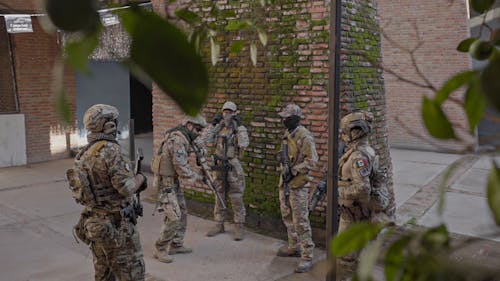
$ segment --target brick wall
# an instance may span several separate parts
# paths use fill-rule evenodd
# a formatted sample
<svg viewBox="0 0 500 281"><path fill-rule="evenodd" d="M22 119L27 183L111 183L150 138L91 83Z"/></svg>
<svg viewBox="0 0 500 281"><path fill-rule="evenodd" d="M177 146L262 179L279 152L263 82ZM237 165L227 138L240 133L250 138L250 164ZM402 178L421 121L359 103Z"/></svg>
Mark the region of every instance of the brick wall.
<svg viewBox="0 0 500 281"><path fill-rule="evenodd" d="M249 56L248 46L238 55L228 54L229 42L238 36L248 39L249 33L229 34L222 32L221 42L222 56L216 67L208 64L211 84L210 100L202 111L209 121L227 99L237 103L249 132L251 143L243 160L244 169L247 173L245 199L250 217L260 227L268 221L279 220L280 215L277 194L278 173L276 156L283 128L277 112L290 102L298 104L303 110L305 117L302 122L314 135L320 160L317 169L311 174L315 177L314 184L324 174L320 171L327 165L327 109L329 17L329 1L318 1L301 0L297 1L279 1L264 12L264 16L258 21L267 21L269 42L267 47L258 46L258 66L252 66ZM380 60L380 40L375 1L350 0L343 3L343 30L342 47L344 51L342 58L342 99L343 115L348 109L361 108L374 112L377 118L376 132L372 140L382 158L383 164L391 166L385 127L385 98L381 71L368 65L355 51L361 51L372 60ZM153 108L154 140L156 148L165 130L178 124L182 117L181 111L156 87L153 91ZM240 16L245 16L254 1L218 1L219 8L232 9ZM209 190L199 186L186 191L188 197L197 201L212 202ZM313 224L324 228L324 208L313 216ZM160 7L159 0L153 2L155 8ZM269 224L271 229L277 225Z"/></svg>
<svg viewBox="0 0 500 281"><path fill-rule="evenodd" d="M10 13L13 9L16 12L33 12L35 8L35 1L31 0L0 0L0 4L4 4L8 6L6 6L0 5L0 10L6 10L7 7Z"/></svg>
<svg viewBox="0 0 500 281"><path fill-rule="evenodd" d="M448 1L442 0L402 1L380 0L378 5L384 31L390 38L406 48L413 48L418 42L414 26L417 26L423 44L415 53L416 63L433 85L439 87L453 74L470 68L471 64L467 54L459 53L455 49L459 42L469 36L466 1L453 1L451 6ZM423 149L441 150L446 149L458 150L464 147L456 142L436 142L439 146L432 145L413 135L414 132L423 135L425 139L429 139L422 124L420 110L423 95L433 96L431 91L398 81L392 75L385 73L387 105L388 109L389 139L392 146ZM396 47L384 38L382 44L384 65L409 79L420 82L424 81L418 75L413 66L409 55ZM446 103L445 111L451 121L465 126L467 122L462 110L454 104ZM396 120L398 117L407 129L406 129Z"/></svg>
<svg viewBox="0 0 500 281"><path fill-rule="evenodd" d="M20 107L20 112L25 114L27 153L28 163L37 162L68 157L65 131L56 113L53 103L53 94L51 89L52 73L55 58L59 50L57 36L49 35L42 30L37 18L32 17L34 33L24 33L12 35L15 67ZM71 109L75 113L75 82L73 73L67 71L64 81L64 88L71 104ZM73 133L74 129L69 127L68 132Z"/></svg>

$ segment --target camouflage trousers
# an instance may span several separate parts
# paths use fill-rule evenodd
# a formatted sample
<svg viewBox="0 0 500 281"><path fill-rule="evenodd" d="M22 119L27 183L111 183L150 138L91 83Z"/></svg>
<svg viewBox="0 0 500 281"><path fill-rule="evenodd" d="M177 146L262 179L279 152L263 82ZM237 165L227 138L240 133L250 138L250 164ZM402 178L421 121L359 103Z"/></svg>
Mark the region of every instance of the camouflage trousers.
<svg viewBox="0 0 500 281"><path fill-rule="evenodd" d="M242 224L245 222L246 212L245 206L243 201L243 197L245 188L245 179L243 171L238 160L237 164L232 161L233 169L228 172L228 179L227 194L224 186L223 179L221 173L216 173L216 177L214 181L215 186L222 198L228 197L232 207L233 213L233 217L234 223ZM223 223L225 219L225 210L223 210L219 200L215 197L214 220L219 223Z"/></svg>
<svg viewBox="0 0 500 281"><path fill-rule="evenodd" d="M183 245L187 224L187 206L182 188L177 184L167 193L163 190L164 194L160 204L160 208L165 214L165 215L160 235L155 244L156 248L159 250L165 250L170 245L175 247L179 247Z"/></svg>
<svg viewBox="0 0 500 281"><path fill-rule="evenodd" d="M284 190L282 186L280 186L279 191L280 207L283 221L287 229L288 239L288 244L289 248L296 248L300 247L301 253L301 258L304 260L312 260L313 254L314 244L312 240L312 233L309 219L308 202L308 187L302 187L290 189L289 204L286 202Z"/></svg>
<svg viewBox="0 0 500 281"><path fill-rule="evenodd" d="M342 205L339 206L340 217L339 226L339 233L343 231L356 223L364 221L371 221L371 213L367 206L362 206L356 203L353 205L348 206ZM350 263L355 263L360 253L356 252L345 256L341 258L343 262Z"/></svg>
<svg viewBox="0 0 500 281"><path fill-rule="evenodd" d="M145 281L145 265L143 259L143 254L137 227L132 224L127 222L125 229L124 237L120 236L121 242L118 242L118 237L112 235L108 237L103 237L96 239L91 239L91 247L95 272L95 281ZM102 229L102 225L95 227ZM116 229L112 232L119 233Z"/></svg>

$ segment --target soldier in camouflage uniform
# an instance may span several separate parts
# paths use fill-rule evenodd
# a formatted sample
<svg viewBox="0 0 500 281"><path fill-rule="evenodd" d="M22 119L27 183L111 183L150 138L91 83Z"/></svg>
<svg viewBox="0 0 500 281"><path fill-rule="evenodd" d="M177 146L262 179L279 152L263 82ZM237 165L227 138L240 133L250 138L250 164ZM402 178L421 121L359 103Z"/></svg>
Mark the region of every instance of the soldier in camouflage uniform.
<svg viewBox="0 0 500 281"><path fill-rule="evenodd" d="M313 137L311 133L304 127L300 125L300 121L302 114L300 107L294 104L289 104L278 114L282 117L286 130L283 138L282 151L287 145L288 151L289 168L287 169L282 165L281 169L282 176L280 177L279 188L280 207L283 221L287 229L288 235L288 244L280 248L277 253L278 256L287 257L301 257L300 262L295 270L297 272L307 272L312 266L313 252L314 246L309 219L308 203L310 182L309 171L316 165L318 158Z"/></svg>
<svg viewBox="0 0 500 281"><path fill-rule="evenodd" d="M363 221L370 221L376 223L391 223L394 219L394 209L391 204L394 200L394 194L390 193L385 185L375 186L374 181L374 175L378 174L379 166L379 161L375 151L368 143L368 138L372 128L373 116L370 112L362 111L355 111L342 118L340 123L341 137L346 145L345 152L339 160L339 205L340 215L339 232L343 231L352 224ZM357 257L357 253L341 258L346 262L351 262L355 261Z"/></svg>
<svg viewBox="0 0 500 281"><path fill-rule="evenodd" d="M85 206L78 223L74 229L76 236L89 245L93 254L95 273L95 280L104 281L120 280L134 281L145 279L145 268L138 230L135 224L137 216L125 210L131 210L134 205L134 193L144 190L147 186L144 175L140 174L134 176L129 162L120 152L120 145L116 142L118 110L114 106L98 104L91 107L86 111L83 121L88 132L87 137L89 143L77 154L73 168L67 171L67 175L73 195L77 202Z"/></svg>
<svg viewBox="0 0 500 281"><path fill-rule="evenodd" d="M243 196L245 188L245 178L243 169L239 159L243 151L249 144L249 140L247 130L242 124L242 119L238 112L236 104L230 101L226 101L222 108L222 115L215 116L211 126L205 132L204 140L206 144L215 142L215 153L214 158L217 159L214 167L215 173L215 186L222 198L228 195L233 209L235 228L233 239L239 241L243 239L243 227L245 220L246 212L243 200ZM225 231L224 226L225 213L216 197L214 211L214 218L216 222L215 226L207 232L207 236L211 237L216 235ZM224 167L224 162L228 163L228 167ZM226 172L227 178L223 179ZM225 156L227 161L223 161ZM226 181L227 187L223 182Z"/></svg>
<svg viewBox="0 0 500 281"><path fill-rule="evenodd" d="M199 115L195 117L187 117L182 125L167 131L152 161L152 170L154 174L154 187L158 192L158 197L157 201L158 211L166 213L160 236L156 242L153 257L164 263L169 263L173 261L170 255L175 254L192 252L192 249L183 246L187 223L187 210L186 203L182 186L189 182L193 182L202 179L202 176L191 169L189 162L189 154L193 151L192 146L199 134L207 125L205 119Z"/></svg>

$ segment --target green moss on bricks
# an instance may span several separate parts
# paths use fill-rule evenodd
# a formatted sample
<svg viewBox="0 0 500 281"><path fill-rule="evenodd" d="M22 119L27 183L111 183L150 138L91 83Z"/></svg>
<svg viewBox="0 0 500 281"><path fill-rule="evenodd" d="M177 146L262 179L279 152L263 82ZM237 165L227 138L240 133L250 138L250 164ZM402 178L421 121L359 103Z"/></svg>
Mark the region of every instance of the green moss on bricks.
<svg viewBox="0 0 500 281"><path fill-rule="evenodd" d="M213 203L215 199L214 195L201 192L190 189L185 189L184 192L186 199L194 200L199 202L208 203Z"/></svg>

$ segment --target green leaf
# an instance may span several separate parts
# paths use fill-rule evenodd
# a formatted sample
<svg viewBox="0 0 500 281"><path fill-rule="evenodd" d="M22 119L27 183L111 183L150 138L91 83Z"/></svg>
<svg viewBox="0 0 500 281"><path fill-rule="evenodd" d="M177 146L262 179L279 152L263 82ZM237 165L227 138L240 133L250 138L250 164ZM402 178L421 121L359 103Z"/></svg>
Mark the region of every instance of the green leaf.
<svg viewBox="0 0 500 281"><path fill-rule="evenodd" d="M449 139L456 138L454 131L451 124L442 110L439 104L428 98L424 95L422 106L422 117L426 128L430 135L436 138L441 139Z"/></svg>
<svg viewBox="0 0 500 281"><path fill-rule="evenodd" d="M267 45L267 41L268 41L267 35L263 30L259 28L260 29L257 29L258 34L259 38L260 41L263 46L266 46Z"/></svg>
<svg viewBox="0 0 500 281"><path fill-rule="evenodd" d="M497 165L495 161L493 161L493 167L488 177L487 190L487 194L488 204L493 214L493 216L497 225L500 225L500 170Z"/></svg>
<svg viewBox="0 0 500 281"><path fill-rule="evenodd" d="M100 18L95 5L94 6L94 1L88 0L74 0L70 1L66 0L45 0L45 9L50 19L55 26L62 30L70 32L84 31L85 32L95 32L98 28L100 24Z"/></svg>
<svg viewBox="0 0 500 281"><path fill-rule="evenodd" d="M206 27L197 27L199 28L194 28L191 33L190 33L188 38L189 40L193 45L198 53L201 51L202 47L202 42L206 39L207 35L207 30L204 28Z"/></svg>
<svg viewBox="0 0 500 281"><path fill-rule="evenodd" d="M469 125L470 133L474 134L475 129L484 114L487 104L486 100L482 93L480 88L478 79L473 79L469 84L465 97L464 107L467 117Z"/></svg>
<svg viewBox="0 0 500 281"><path fill-rule="evenodd" d="M231 53L237 53L241 52L244 46L244 41L240 40L236 41L234 41L231 43L230 50Z"/></svg>
<svg viewBox="0 0 500 281"><path fill-rule="evenodd" d="M480 75L480 86L483 93L496 109L500 112L500 81L499 77L500 69L500 58L497 58L489 63L485 68Z"/></svg>
<svg viewBox="0 0 500 281"><path fill-rule="evenodd" d="M445 201L445 195L449 180L454 171L458 166L458 162L454 162L447 168L440 182L438 190L439 190L438 205L437 212L440 217L442 217L444 211Z"/></svg>
<svg viewBox="0 0 500 281"><path fill-rule="evenodd" d="M467 83L476 75L476 72L472 71L464 71L455 75L444 83L442 87L437 91L434 99L437 104L440 105L448 98L451 93Z"/></svg>
<svg viewBox="0 0 500 281"><path fill-rule="evenodd" d="M196 24L201 22L201 17L197 14L191 11L186 8L182 8L184 9L179 9L175 11L175 15L186 22L190 24Z"/></svg>
<svg viewBox="0 0 500 281"><path fill-rule="evenodd" d="M206 101L208 93L208 76L205 65L192 44L188 42L186 35L182 31L153 12L140 9L127 9L119 14L127 23L125 27L132 37L130 60L148 74L164 93L170 96L181 108L187 114L194 116Z"/></svg>
<svg viewBox="0 0 500 281"><path fill-rule="evenodd" d="M370 243L362 250L360 254L359 263L357 269L357 275L360 281L368 281L372 279L372 276L378 256L381 250L382 244L382 240L378 239Z"/></svg>
<svg viewBox="0 0 500 281"><path fill-rule="evenodd" d="M495 2L495 0L470 0L470 5L473 10L481 14L490 8Z"/></svg>
<svg viewBox="0 0 500 281"><path fill-rule="evenodd" d="M72 68L84 73L88 74L89 70L87 66L88 58L92 53L99 43L99 32L95 32L90 34L78 41L68 42L65 47L66 61Z"/></svg>
<svg viewBox="0 0 500 281"><path fill-rule="evenodd" d="M469 38L460 42L456 49L461 52L468 52L471 45L473 43L478 39L475 38Z"/></svg>
<svg viewBox="0 0 500 281"><path fill-rule="evenodd" d="M228 24L225 28L228 31L237 31L241 30L246 29L250 26L248 23L248 21L242 20L230 20Z"/></svg>
<svg viewBox="0 0 500 281"><path fill-rule="evenodd" d="M256 66L257 62L257 46L254 41L250 45L250 57L253 65Z"/></svg>
<svg viewBox="0 0 500 281"><path fill-rule="evenodd" d="M399 278L405 270L405 266L406 260L404 251L411 240L411 236L404 236L392 244L387 251L385 257L384 265L384 269L386 281L392 281L399 280Z"/></svg>
<svg viewBox="0 0 500 281"><path fill-rule="evenodd" d="M337 257L343 256L359 250L365 246L368 242L376 238L382 227L378 225L375 225L363 222L354 225L348 228L334 237L330 245L330 252Z"/></svg>
<svg viewBox="0 0 500 281"><path fill-rule="evenodd" d="M443 224L436 227L430 229L425 232L422 237L422 245L425 249L434 250L441 250L449 248L450 240L449 233L445 225Z"/></svg>
<svg viewBox="0 0 500 281"><path fill-rule="evenodd" d="M210 38L211 52L211 59L212 65L216 65L218 61L220 53L220 47L218 43L216 42L215 41L213 37Z"/></svg>

